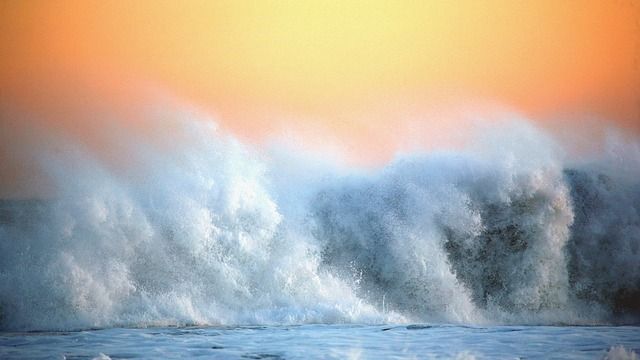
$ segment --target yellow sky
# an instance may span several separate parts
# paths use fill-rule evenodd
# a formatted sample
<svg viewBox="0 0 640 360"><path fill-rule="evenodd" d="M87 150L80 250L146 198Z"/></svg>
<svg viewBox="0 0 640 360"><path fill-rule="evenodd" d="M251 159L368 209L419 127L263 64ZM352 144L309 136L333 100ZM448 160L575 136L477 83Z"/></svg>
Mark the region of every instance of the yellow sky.
<svg viewBox="0 0 640 360"><path fill-rule="evenodd" d="M341 141L354 144L365 157L385 157L395 149L398 140L388 135L405 117L425 113L444 104L479 102L499 103L545 121L588 116L602 117L634 131L640 131L640 72L638 63L640 43L640 2L632 0L438 1L4 1L0 3L0 101L37 110L66 126L82 124L82 117L69 116L93 96L115 107L134 107L137 83L154 84L219 115L223 127L250 139L260 139L280 127L321 128ZM431 127L448 127L441 121Z"/></svg>

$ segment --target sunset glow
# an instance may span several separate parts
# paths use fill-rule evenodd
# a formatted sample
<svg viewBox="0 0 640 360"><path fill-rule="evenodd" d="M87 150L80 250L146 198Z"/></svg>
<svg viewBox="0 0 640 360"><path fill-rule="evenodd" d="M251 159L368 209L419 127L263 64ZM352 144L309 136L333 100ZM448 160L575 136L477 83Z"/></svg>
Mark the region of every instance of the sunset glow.
<svg viewBox="0 0 640 360"><path fill-rule="evenodd" d="M401 140L394 133L407 118L419 118L424 128L434 131L452 126L432 115L471 103L502 106L532 116L547 124L575 124L586 118L603 120L633 131L640 131L640 73L638 69L639 5L636 1L538 1L526 3L496 0L455 2L399 2L195 1L181 2L159 1L43 1L3 2L0 6L2 29L0 36L0 76L1 100L15 107L43 112L48 120L63 127L83 122L77 113L96 98L106 109L134 109L151 88L169 94L214 114L223 127L244 138L260 141L279 130L292 128L302 132L322 131L370 161L391 156ZM85 98L85 105L71 100Z"/></svg>

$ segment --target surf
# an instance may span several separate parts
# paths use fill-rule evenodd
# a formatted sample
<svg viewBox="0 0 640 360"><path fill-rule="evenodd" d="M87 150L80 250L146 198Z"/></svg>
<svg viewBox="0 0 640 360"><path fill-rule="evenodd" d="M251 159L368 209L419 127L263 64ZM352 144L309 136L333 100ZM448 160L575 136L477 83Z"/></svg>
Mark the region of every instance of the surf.
<svg viewBox="0 0 640 360"><path fill-rule="evenodd" d="M609 324L638 323L640 296L640 143L614 138L608 150L578 163L569 163L554 138L521 117L490 126L463 150L406 153L376 170L360 171L282 147L267 150L248 145L216 128L209 120L180 116L163 120L171 147L146 138L128 139L115 130L110 142L129 156L127 169L118 169L93 150L72 139L43 134L57 151L41 147L26 149L54 190L47 198L0 201L0 327L4 330L44 330L128 326L290 324L321 323Z"/></svg>

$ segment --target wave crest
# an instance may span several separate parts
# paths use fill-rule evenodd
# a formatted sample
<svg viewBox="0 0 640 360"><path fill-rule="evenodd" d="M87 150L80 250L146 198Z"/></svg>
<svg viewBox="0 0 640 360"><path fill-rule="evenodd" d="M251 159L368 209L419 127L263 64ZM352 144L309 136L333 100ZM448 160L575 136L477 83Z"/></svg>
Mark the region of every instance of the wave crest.
<svg viewBox="0 0 640 360"><path fill-rule="evenodd" d="M632 175L640 169L633 155L617 165L601 160L585 165L567 166L555 144L541 132L519 120L495 130L469 149L457 152L403 156L377 172L355 174L327 165L308 165L305 156L282 159L282 151L262 154L215 130L207 121L171 120L171 147L140 139L126 143L119 135L112 141L131 155L129 171L116 168L69 140L57 142L58 152L33 150L43 173L55 184L55 196L49 200L3 200L0 205L0 327L4 329L49 329L172 324L260 324L322 322L400 322L405 321L487 323L605 323L637 320L640 286L640 269L637 264L640 241L640 182ZM616 175L619 167L626 168L625 176Z"/></svg>

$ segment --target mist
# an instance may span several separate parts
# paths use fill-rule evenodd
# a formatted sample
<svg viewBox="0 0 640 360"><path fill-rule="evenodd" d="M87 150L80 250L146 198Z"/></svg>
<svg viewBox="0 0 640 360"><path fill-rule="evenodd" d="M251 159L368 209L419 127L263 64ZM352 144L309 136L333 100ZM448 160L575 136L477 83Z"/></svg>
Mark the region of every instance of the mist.
<svg viewBox="0 0 640 360"><path fill-rule="evenodd" d="M83 124L59 128L52 121L22 121L24 114L3 112L12 122L3 122L2 142L4 199L0 211L0 328L16 330L71 329L116 326L219 324L260 324L426 322L489 324L616 324L637 321L640 286L640 268L636 265L640 247L640 142L611 128L601 145L575 155L553 133L510 111L486 120L477 115L461 122L461 139L450 146L421 147L420 132L413 132L415 146L376 166L355 166L336 142L306 147L304 136L276 134L263 142L248 142L221 127L205 112L175 101L148 102L136 115L135 123L110 111L83 116Z"/></svg>

